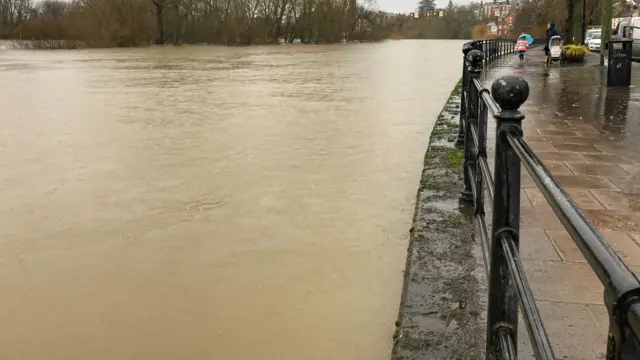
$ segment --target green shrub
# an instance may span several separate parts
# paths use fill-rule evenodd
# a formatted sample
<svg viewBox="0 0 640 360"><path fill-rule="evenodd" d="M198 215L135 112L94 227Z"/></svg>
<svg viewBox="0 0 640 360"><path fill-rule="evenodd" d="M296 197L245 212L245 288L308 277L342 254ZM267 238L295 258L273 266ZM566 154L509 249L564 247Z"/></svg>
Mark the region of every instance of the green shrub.
<svg viewBox="0 0 640 360"><path fill-rule="evenodd" d="M583 57L589 54L589 51L587 47L583 45L579 45L569 44L571 45L566 45L564 46L562 51L567 55L565 56L574 57Z"/></svg>

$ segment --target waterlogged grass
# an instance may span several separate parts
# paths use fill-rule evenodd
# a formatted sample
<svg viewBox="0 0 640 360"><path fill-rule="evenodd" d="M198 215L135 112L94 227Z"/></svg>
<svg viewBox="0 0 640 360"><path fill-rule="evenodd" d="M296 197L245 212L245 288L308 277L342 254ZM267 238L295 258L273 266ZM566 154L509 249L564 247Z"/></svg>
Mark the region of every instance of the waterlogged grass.
<svg viewBox="0 0 640 360"><path fill-rule="evenodd" d="M446 161L449 167L454 168L460 168L462 165L464 159L463 152L461 149L452 148L447 151L446 156Z"/></svg>
<svg viewBox="0 0 640 360"><path fill-rule="evenodd" d="M454 128L458 129L459 128L459 124L454 122L447 122L449 123L445 123L445 126L449 128Z"/></svg>
<svg viewBox="0 0 640 360"><path fill-rule="evenodd" d="M460 101L461 82L458 82L451 94L451 96L445 104L442 111L438 117L431 134L431 145L441 142L447 142L452 143L456 141L459 127Z"/></svg>
<svg viewBox="0 0 640 360"><path fill-rule="evenodd" d="M450 178L460 175L464 158L462 149L457 149L454 145L458 135L459 127L458 118L460 102L460 81L453 90L449 99L438 117L431 134L430 144L424 159L424 173L417 196L425 190L442 191L455 191Z"/></svg>

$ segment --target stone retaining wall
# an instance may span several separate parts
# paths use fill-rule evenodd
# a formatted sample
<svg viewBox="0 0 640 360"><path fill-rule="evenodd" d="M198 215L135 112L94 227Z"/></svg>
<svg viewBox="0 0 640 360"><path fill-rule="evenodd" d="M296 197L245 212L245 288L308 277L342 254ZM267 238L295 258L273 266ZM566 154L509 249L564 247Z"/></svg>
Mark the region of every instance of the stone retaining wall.
<svg viewBox="0 0 640 360"><path fill-rule="evenodd" d="M460 99L460 84L457 85L434 126L428 149L426 153L420 187L418 191L413 226L411 230L404 287L394 341L392 360L479 359L484 358L485 330L484 316L486 309L486 279L480 246L475 242L473 221L469 215L462 214L465 208L458 205L458 198L462 183L461 169L463 158L462 150L456 149L454 143L457 137Z"/></svg>

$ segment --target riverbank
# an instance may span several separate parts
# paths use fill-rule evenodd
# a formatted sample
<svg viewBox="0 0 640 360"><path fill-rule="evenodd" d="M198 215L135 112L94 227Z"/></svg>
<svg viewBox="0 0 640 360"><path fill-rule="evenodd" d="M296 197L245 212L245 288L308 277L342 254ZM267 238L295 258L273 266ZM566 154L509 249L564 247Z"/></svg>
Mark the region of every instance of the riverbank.
<svg viewBox="0 0 640 360"><path fill-rule="evenodd" d="M457 138L460 101L460 83L457 84L439 116L431 134L430 143L424 159L424 167L418 192L413 223L411 230L404 283L392 356L393 360L442 359L481 359L484 351L484 340L483 307L479 293L485 294L485 283L480 248L472 236L474 229L470 216L463 214L457 198L462 185L461 169L463 158L462 150L455 148L454 143Z"/></svg>
<svg viewBox="0 0 640 360"><path fill-rule="evenodd" d="M8 49L40 50L53 50L70 49L68 50L77 49L83 49L87 47L82 41L74 40L0 40L0 47Z"/></svg>
<svg viewBox="0 0 640 360"><path fill-rule="evenodd" d="M232 47L269 46L278 46L305 45L309 46L320 45L349 44L369 44L392 40L394 39L356 40L336 42L321 42L307 43L298 41L292 42L287 42L283 41L271 43L239 44L228 44L208 42L192 43L183 43L175 44L167 43L159 45L152 43L127 46L102 46L88 45L79 40L29 40L8 39L4 40L0 40L0 47L6 49L29 50L59 50L90 49L127 48L145 48L157 46L209 46Z"/></svg>

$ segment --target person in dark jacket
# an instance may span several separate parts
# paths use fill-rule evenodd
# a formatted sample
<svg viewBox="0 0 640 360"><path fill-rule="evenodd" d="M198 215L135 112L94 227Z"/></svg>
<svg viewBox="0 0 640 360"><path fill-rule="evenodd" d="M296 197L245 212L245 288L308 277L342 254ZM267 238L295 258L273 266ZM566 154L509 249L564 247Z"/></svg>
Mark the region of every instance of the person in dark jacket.
<svg viewBox="0 0 640 360"><path fill-rule="evenodd" d="M555 23L551 22L550 22L547 27L546 33L546 37L544 49L545 55L546 55L545 62L547 61L550 52L549 45L550 39L555 36L559 36L561 35L559 31L557 29Z"/></svg>

